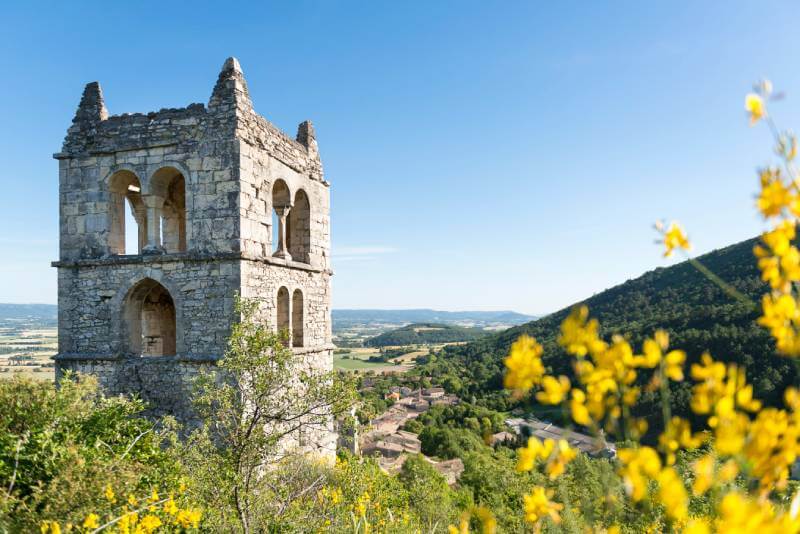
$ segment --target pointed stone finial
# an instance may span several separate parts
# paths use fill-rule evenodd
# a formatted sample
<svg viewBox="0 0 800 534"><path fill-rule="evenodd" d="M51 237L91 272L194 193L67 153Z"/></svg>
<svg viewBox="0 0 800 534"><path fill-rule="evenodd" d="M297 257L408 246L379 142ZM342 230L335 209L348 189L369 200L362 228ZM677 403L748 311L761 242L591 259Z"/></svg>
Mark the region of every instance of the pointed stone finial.
<svg viewBox="0 0 800 534"><path fill-rule="evenodd" d="M75 125L95 124L108 118L108 113L104 101L101 88L98 82L91 82L86 85L77 111L73 121Z"/></svg>
<svg viewBox="0 0 800 534"><path fill-rule="evenodd" d="M231 57L227 58L222 68L222 72L231 71L237 72L243 74L240 64L237 58L231 56Z"/></svg>
<svg viewBox="0 0 800 534"><path fill-rule="evenodd" d="M309 148L310 148L312 144L316 147L316 134L312 121L306 120L299 124L296 139L300 143Z"/></svg>
<svg viewBox="0 0 800 534"><path fill-rule="evenodd" d="M249 93L242 69L237 59L233 57L229 57L225 62L220 73L210 99L208 107L210 111L217 111L252 110L252 104L250 100Z"/></svg>

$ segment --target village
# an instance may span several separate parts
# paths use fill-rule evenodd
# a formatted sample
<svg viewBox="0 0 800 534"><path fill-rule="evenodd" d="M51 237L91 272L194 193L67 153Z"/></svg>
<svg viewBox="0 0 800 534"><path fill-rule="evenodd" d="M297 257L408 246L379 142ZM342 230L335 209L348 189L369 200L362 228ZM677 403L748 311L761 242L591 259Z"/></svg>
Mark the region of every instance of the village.
<svg viewBox="0 0 800 534"><path fill-rule="evenodd" d="M415 389L405 386L393 386L385 396L386 400L394 402L389 408L379 416L371 420L364 434L360 436L356 432L350 442L352 452L366 456L376 457L381 468L390 475L399 472L409 455L421 454L421 443L417 434L401 429L406 422L416 418L436 405L454 405L460 402L459 397L446 393L442 387L419 388ZM443 475L449 485L454 485L464 470L464 465L461 459L444 460L440 461L423 455L432 466Z"/></svg>
<svg viewBox="0 0 800 534"><path fill-rule="evenodd" d="M422 445L418 435L402 429L408 421L417 418L434 406L452 406L461 402L458 396L446 393L443 387L413 388L406 386L392 386L384 396L386 400L394 403L379 416L372 419L361 436L357 431L349 435L348 446L352 453L376 458L381 469L390 474L398 474L409 455L422 454ZM592 457L615 458L617 448L603 439L590 436L529 416L508 418L505 422L509 429L488 436L486 444L492 447L502 445L513 447L524 443L530 437L555 440L566 439L571 446ZM441 460L422 455L443 476L449 485L455 485L464 470L464 462L459 458Z"/></svg>

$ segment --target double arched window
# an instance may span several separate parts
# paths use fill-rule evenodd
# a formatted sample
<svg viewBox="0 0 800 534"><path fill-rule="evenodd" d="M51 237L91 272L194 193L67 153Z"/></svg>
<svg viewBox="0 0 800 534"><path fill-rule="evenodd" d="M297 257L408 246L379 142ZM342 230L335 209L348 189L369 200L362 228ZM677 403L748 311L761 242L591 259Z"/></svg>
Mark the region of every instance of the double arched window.
<svg viewBox="0 0 800 534"><path fill-rule="evenodd" d="M186 180L183 173L175 167L167 166L155 171L148 182L143 184L132 170L124 169L112 174L108 182L109 196L109 215L108 250L111 255L140 254L145 250L173 253L185 251L187 247L186 232Z"/></svg>
<svg viewBox="0 0 800 534"><path fill-rule="evenodd" d="M300 289L295 289L291 296L287 288L282 286L278 289L276 306L277 314L277 326L279 332L286 332L287 338L287 345L294 347L304 347L304 303L303 294Z"/></svg>
<svg viewBox="0 0 800 534"><path fill-rule="evenodd" d="M273 184L272 193L272 246L273 256L303 263L310 263L311 233L311 213L309 199L305 191L299 188L293 195L285 181L279 179Z"/></svg>

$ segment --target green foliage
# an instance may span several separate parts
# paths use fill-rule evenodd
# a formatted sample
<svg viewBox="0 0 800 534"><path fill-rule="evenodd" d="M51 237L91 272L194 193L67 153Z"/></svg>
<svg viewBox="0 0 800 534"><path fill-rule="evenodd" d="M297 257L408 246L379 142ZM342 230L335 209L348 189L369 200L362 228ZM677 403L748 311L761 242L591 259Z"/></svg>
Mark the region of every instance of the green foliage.
<svg viewBox="0 0 800 534"><path fill-rule="evenodd" d="M497 518L499 529L504 532L526 532L522 514L523 504L523 495L529 492L533 486L544 482L544 477L536 472L518 473L515 468L516 460L513 452L503 448L493 451L485 447L466 454L463 458L465 469L459 481L460 485L469 490L475 503L485 506L493 512Z"/></svg>
<svg viewBox="0 0 800 534"><path fill-rule="evenodd" d="M505 429L504 414L479 406L463 402L453 406L437 405L433 406L426 412L406 423L405 429L420 434L422 450L426 455L444 458L461 458L468 452L484 447L492 434Z"/></svg>
<svg viewBox="0 0 800 534"><path fill-rule="evenodd" d="M754 323L758 313L756 307L734 300L686 261L667 268L660 268L591 297L584 302L602 326L604 335L623 332L638 348L645 337L661 327L669 332L671 345L687 351L687 370L707 349L718 360L738 363L746 368L749 380L754 384L755 395L769 405L779 404L781 391L798 380L796 368L790 360L776 355L773 341L765 330ZM445 347L440 356L417 369L439 381L459 379L462 397L474 397L483 405L504 411L514 406L502 386L503 360L513 342L522 334L534 336L545 348L544 360L553 374L572 375L568 357L556 343L560 324L569 312L570 307L533 322L482 338L466 345ZM751 251L756 240L749 240L702 256L699 260L756 304L765 290ZM671 398L674 414L691 418L689 407L689 383L673 384ZM658 414L660 409L658 392L642 396L637 414L647 417ZM547 413L550 419L558 423L559 413ZM658 431L657 425L652 425L651 431ZM653 417L656 423L661 417Z"/></svg>
<svg viewBox="0 0 800 534"><path fill-rule="evenodd" d="M283 445L288 439L313 440L316 432L325 431L333 417L348 410L354 399L354 389L346 375L322 372L310 366L286 346L286 333L274 333L268 325L257 320L258 302L236 298L236 310L242 319L233 325L226 353L215 370L203 375L198 382L196 404L204 423L182 446L184 462L193 474L193 482L210 511L207 522L210 526L225 529L236 523L243 532L262 531L277 514L273 501L267 498L270 483L275 483L274 477L262 476L265 470L287 461L286 455L297 451L286 451Z"/></svg>
<svg viewBox="0 0 800 534"><path fill-rule="evenodd" d="M469 328L451 325L431 323L414 323L376 336L365 341L366 346L376 347L441 343L446 343L470 341L486 335L486 331L476 328Z"/></svg>
<svg viewBox="0 0 800 534"><path fill-rule="evenodd" d="M409 491L399 478L385 474L374 459L353 457L344 453L333 467L304 461L285 464L270 478L282 480L280 485L270 484L267 497L274 500L283 511L280 515L270 518L270 532L373 532L411 533L434 531L421 528L420 515L414 507ZM439 497L439 488L429 494L432 499ZM438 531L443 532L447 525L439 527Z"/></svg>
<svg viewBox="0 0 800 534"><path fill-rule="evenodd" d="M51 384L23 379L0 380L0 531L37 531L42 520L81 522L89 512L95 512L105 504L102 490L111 481L117 492L148 495L152 488L176 487L180 471L173 458L163 447L172 434L138 415L144 407L141 401L103 395L98 389L96 380L89 376L81 376L79 381L68 375L56 388Z"/></svg>
<svg viewBox="0 0 800 534"><path fill-rule="evenodd" d="M424 530L432 532L445 529L448 524L456 522L461 510L466 507L464 494L460 495L451 490L443 476L421 455L411 455L406 460L398 476L399 481L407 491L410 507L414 510Z"/></svg>
<svg viewBox="0 0 800 534"><path fill-rule="evenodd" d="M473 451L485 446L482 440L473 433L456 428L430 426L426 426L419 435L421 443L422 452L427 455L445 459L458 458L463 458L468 452Z"/></svg>

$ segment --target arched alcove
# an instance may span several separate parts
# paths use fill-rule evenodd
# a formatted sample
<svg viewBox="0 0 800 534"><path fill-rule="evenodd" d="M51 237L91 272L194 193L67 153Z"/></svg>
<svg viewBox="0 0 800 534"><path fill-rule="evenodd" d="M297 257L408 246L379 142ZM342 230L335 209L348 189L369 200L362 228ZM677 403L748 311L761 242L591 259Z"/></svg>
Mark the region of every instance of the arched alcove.
<svg viewBox="0 0 800 534"><path fill-rule="evenodd" d="M115 255L139 254L146 243L147 235L147 223L146 210L141 193L141 184L136 174L129 170L120 170L111 176L108 183L109 193L109 220L108 245L109 253Z"/></svg>
<svg viewBox="0 0 800 534"><path fill-rule="evenodd" d="M297 289L293 292L292 301L292 347L304 347L304 316L303 295L301 289Z"/></svg>
<svg viewBox="0 0 800 534"><path fill-rule="evenodd" d="M151 191L157 200L156 205L158 209L157 217L159 226L159 240L162 247L169 253L182 252L186 251L186 180L183 174L174 167L164 167L157 170L151 178Z"/></svg>
<svg viewBox="0 0 800 534"><path fill-rule="evenodd" d="M309 263L310 241L311 241L310 228L311 217L309 200L307 194L302 189L297 191L293 205L288 215L287 232L288 250L293 260L304 263Z"/></svg>
<svg viewBox="0 0 800 534"><path fill-rule="evenodd" d="M124 330L127 334L127 349L129 353L144 356L167 356L176 354L176 344L177 332L175 304L168 290L157 281L147 278L139 282L131 288L124 302L123 309Z"/></svg>
<svg viewBox="0 0 800 534"><path fill-rule="evenodd" d="M280 287L277 296L277 324L278 332L290 332L290 297L288 289L285 287Z"/></svg>

